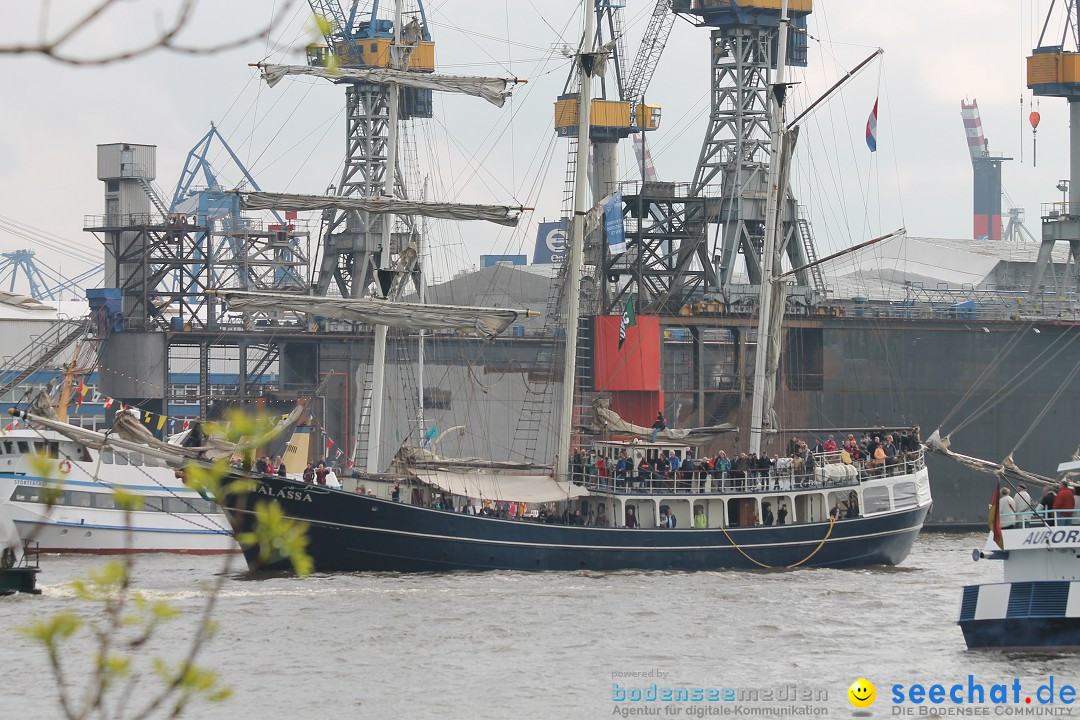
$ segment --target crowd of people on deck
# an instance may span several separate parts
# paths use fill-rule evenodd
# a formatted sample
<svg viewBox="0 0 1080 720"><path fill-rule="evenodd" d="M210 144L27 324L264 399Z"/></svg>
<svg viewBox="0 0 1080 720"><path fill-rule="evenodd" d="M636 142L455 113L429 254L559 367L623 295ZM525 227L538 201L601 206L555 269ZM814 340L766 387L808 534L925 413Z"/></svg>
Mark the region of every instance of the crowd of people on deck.
<svg viewBox="0 0 1080 720"><path fill-rule="evenodd" d="M594 448L579 448L572 454L570 464L571 481L577 484L621 490L635 485L651 491L708 492L711 485L715 490L752 491L813 485L816 466L833 463L849 465L872 476L906 471L907 463L915 458L922 448L918 427L896 433L866 431L860 439L851 434L838 443L833 434L823 440L819 438L812 449L805 440L790 438L785 456L748 453L728 454L721 450L710 456L695 458L689 450L683 458L674 449L664 450L654 457L641 454L636 464L630 453L633 446L621 450L615 459L606 458ZM656 423L664 423L661 415Z"/></svg>
<svg viewBox="0 0 1080 720"><path fill-rule="evenodd" d="M303 482L335 488L341 488L342 484L338 477L339 470L324 460L319 460L307 464L302 474ZM259 475L276 475L284 478L288 475L286 465L281 456L268 457L264 455L255 460L252 470Z"/></svg>
<svg viewBox="0 0 1080 720"><path fill-rule="evenodd" d="M997 516L1003 529L1015 527L1029 526L1033 524L1066 526L1080 524L1080 517L1074 487L1065 479L1059 481L1056 487L1048 486L1039 501L1034 501L1024 484L1017 484L1015 495L1008 486L1000 488L997 504Z"/></svg>

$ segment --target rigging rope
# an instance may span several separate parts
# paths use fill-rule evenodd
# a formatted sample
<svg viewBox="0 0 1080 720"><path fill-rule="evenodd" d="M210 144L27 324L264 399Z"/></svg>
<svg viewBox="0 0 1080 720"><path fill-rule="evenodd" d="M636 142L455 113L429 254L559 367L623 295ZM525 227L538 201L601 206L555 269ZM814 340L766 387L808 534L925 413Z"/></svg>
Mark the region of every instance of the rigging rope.
<svg viewBox="0 0 1080 720"><path fill-rule="evenodd" d="M1032 423L1022 436L1009 454L1010 459L1013 453L1022 445L1051 408L1064 392L1066 388L1072 381L1080 370L1080 361L1072 369L1045 405Z"/></svg>
<svg viewBox="0 0 1080 720"><path fill-rule="evenodd" d="M980 374L965 394L941 421L938 427L943 427L949 422L959 409L972 395L990 375L1013 349L1030 326L1030 323L1025 323L999 351L992 360Z"/></svg>
<svg viewBox="0 0 1080 720"><path fill-rule="evenodd" d="M1063 338L1069 333L1065 332L1060 335L1046 348L1030 361L1017 373L1010 380L1011 387L1006 391L990 397L981 405L966 419L957 425L949 434L956 433L1006 399L1034 376L1037 372L1032 372L1015 383L1011 384L1048 352ZM1035 370L1040 370L1051 362L1066 349L1080 334L1074 332L1068 342L1040 364Z"/></svg>

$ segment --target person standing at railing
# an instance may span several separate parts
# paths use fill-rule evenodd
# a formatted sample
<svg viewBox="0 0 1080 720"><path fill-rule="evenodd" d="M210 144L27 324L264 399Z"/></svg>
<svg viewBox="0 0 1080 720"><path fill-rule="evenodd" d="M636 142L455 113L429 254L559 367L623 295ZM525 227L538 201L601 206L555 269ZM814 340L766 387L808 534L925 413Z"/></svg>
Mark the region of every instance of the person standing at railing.
<svg viewBox="0 0 1080 720"><path fill-rule="evenodd" d="M1056 497L1056 491L1052 486L1047 488L1039 503L1039 509L1040 513L1046 520L1047 524L1051 525L1055 524L1052 511Z"/></svg>
<svg viewBox="0 0 1080 720"><path fill-rule="evenodd" d="M615 488L619 489L626 486L628 477L631 473L632 469L632 461L629 457L627 451L623 449L620 454L615 466L614 479L615 477Z"/></svg>
<svg viewBox="0 0 1080 720"><path fill-rule="evenodd" d="M1025 522L1033 516L1035 511L1035 505L1027 491L1026 486L1022 484L1018 484L1014 502L1018 516L1018 522Z"/></svg>
<svg viewBox="0 0 1080 720"><path fill-rule="evenodd" d="M1000 491L998 502L998 516L1001 528L1006 529L1013 527L1016 519L1016 508L1014 499L1010 496L1011 490L1007 487L1003 487Z"/></svg>
<svg viewBox="0 0 1080 720"><path fill-rule="evenodd" d="M719 450L713 462L712 477L717 481L715 484L717 490L723 492L726 479L731 467L731 461L723 450Z"/></svg>
<svg viewBox="0 0 1080 720"><path fill-rule="evenodd" d="M803 461L803 472L806 476L806 482L811 485L814 480L815 458L813 454L805 442L800 442L800 456Z"/></svg>
<svg viewBox="0 0 1080 720"><path fill-rule="evenodd" d="M1075 501L1074 493L1065 480L1061 480L1053 506L1057 520L1057 525L1073 525Z"/></svg>

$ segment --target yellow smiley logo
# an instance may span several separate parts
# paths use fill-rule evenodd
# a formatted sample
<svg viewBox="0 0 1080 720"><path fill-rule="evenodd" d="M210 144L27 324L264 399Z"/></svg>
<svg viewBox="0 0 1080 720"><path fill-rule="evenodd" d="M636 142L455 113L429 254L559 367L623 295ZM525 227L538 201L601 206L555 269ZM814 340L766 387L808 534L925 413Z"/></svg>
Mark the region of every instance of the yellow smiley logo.
<svg viewBox="0 0 1080 720"><path fill-rule="evenodd" d="M876 688L872 683L861 677L853 683L848 689L848 697L853 706L857 708L867 708L875 702L876 698Z"/></svg>

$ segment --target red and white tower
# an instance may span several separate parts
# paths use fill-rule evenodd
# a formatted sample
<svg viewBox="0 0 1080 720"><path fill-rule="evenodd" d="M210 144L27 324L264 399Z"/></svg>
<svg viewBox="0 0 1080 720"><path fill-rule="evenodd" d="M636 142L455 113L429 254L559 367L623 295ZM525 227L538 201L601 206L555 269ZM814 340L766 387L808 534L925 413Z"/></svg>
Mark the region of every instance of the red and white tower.
<svg viewBox="0 0 1080 720"><path fill-rule="evenodd" d="M984 135L976 99L969 102L961 100L961 111L974 173L973 200L973 239L1002 240L1001 193L1001 162L1012 159L1000 156L991 156L988 150L988 142Z"/></svg>

